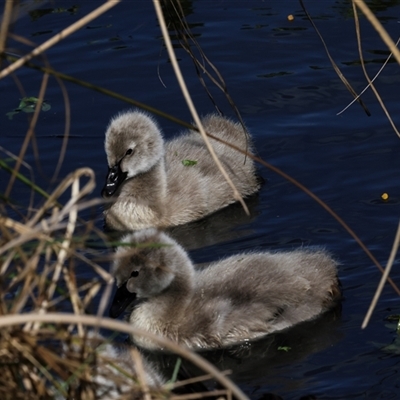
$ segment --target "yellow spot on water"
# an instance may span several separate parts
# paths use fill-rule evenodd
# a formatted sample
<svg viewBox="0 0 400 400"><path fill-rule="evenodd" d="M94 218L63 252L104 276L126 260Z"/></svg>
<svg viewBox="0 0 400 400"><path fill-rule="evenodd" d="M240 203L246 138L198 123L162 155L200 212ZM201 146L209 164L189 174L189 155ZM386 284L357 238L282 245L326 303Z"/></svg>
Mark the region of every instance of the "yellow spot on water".
<svg viewBox="0 0 400 400"><path fill-rule="evenodd" d="M291 13L290 16L289 14L287 18L288 20L289 21L293 21L294 19L294 17Z"/></svg>
<svg viewBox="0 0 400 400"><path fill-rule="evenodd" d="M381 196L382 199L386 201L387 200L389 199L389 195L387 193L383 193Z"/></svg>

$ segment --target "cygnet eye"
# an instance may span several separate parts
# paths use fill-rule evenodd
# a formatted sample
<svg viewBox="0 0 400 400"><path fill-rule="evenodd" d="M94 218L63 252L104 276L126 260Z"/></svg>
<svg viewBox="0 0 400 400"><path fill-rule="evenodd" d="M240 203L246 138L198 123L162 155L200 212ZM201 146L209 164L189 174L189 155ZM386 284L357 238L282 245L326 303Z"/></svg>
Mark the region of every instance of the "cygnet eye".
<svg viewBox="0 0 400 400"><path fill-rule="evenodd" d="M125 155L129 155L133 153L133 149L129 149L127 150Z"/></svg>
<svg viewBox="0 0 400 400"><path fill-rule="evenodd" d="M137 277L139 275L139 271L132 271L131 276L132 277Z"/></svg>

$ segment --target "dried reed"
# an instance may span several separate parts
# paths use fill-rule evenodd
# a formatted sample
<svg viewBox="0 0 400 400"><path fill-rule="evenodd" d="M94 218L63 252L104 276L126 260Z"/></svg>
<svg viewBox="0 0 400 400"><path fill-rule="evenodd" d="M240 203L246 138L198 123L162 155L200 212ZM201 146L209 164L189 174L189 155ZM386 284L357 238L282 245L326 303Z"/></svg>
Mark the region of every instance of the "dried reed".
<svg viewBox="0 0 400 400"><path fill-rule="evenodd" d="M96 260L101 258L107 243L97 252L87 247L87 240L93 240L92 233L84 223L77 218L85 197L94 187L94 174L89 168L81 168L65 178L31 219L23 224L3 214L0 218L1 235L0 244L0 281L2 286L0 294L0 352L1 356L0 393L1 398L29 398L33 399L52 398L79 398L83 399L108 398L138 398L155 399L170 398L172 386L160 383L156 386L149 386L142 358L139 353L133 352L128 362L118 357L111 358L101 347L106 341L88 327L105 327L114 331L131 332L132 328L127 323L102 318L102 313L92 317L87 314L102 286L112 287L113 279ZM243 393L213 367L198 356L163 339L154 338L166 348L194 362L227 388L219 392L229 397L234 393L237 399L246 399ZM81 270L87 257L87 266L94 269L89 280L82 285L77 266ZM64 205L60 204L60 196L71 187L71 195ZM110 291L104 291L100 303L108 304ZM89 181L81 187L82 178ZM95 346L93 340L102 343ZM69 310L74 314L64 314Z"/></svg>

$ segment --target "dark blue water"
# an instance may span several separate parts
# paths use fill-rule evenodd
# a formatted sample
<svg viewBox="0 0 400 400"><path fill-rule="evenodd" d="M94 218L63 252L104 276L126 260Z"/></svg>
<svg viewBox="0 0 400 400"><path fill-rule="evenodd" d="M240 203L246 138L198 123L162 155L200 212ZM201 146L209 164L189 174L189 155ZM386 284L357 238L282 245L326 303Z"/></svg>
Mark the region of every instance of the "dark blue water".
<svg viewBox="0 0 400 400"><path fill-rule="evenodd" d="M259 156L283 170L318 195L352 227L381 263L387 262L400 214L400 143L373 94L368 90L362 98L372 113L369 118L357 103L340 116L335 115L353 99L333 70L319 39L296 1L195 1L182 1L193 33L206 54L223 75L231 95L254 138ZM240 207L235 206L178 232L196 262L206 262L241 250L262 249L287 249L299 246L324 246L342 262L339 272L344 294L342 312L329 314L322 319L257 343L235 356L223 354L213 360L221 369L231 369L233 378L251 398L257 399L267 392L274 392L290 400L311 393L322 399L400 399L400 347L387 347L398 338L394 325L385 320L389 315L400 313L399 300L391 287L386 287L368 328L361 331L360 326L381 274L345 230L325 211L296 187L264 167L259 170L266 181L259 195L250 200L251 217L246 217ZM48 51L47 58L54 69L133 98L185 120L191 119L168 60L151 1L125 1ZM104 132L110 116L130 106L120 101L66 82L71 110L71 135L59 178L84 165L95 170L98 184L94 197L99 194L106 171L106 161L103 146ZM350 1L306 1L309 11L325 40L332 56L355 90L360 91L367 85L360 66ZM46 189L58 161L65 121L65 106L59 84L51 77L45 98L53 108L41 114L36 132L41 174L31 147L25 160L32 165L37 183ZM94 9L98 1L41 3L25 1L13 31L39 44ZM21 113L10 120L4 115L18 106L21 97L14 80L9 77L0 81L1 146L18 153L27 129L27 114ZM390 62L376 81L376 86L394 120L398 124L400 75L398 64ZM389 52L368 22L361 17L361 29L366 67L372 77L381 66ZM183 50L177 49L177 56L194 101L201 115L213 111L213 106L200 84L191 61ZM389 34L396 40L399 33L399 1L369 3ZM37 96L42 74L23 67L16 74L28 96ZM227 115L234 115L220 91L210 87L214 99ZM24 204L29 194L24 187L17 185L10 196ZM171 137L179 128L169 121L160 119L166 136ZM13 51L29 49L11 40L8 45ZM392 273L393 279L400 283L398 262ZM277 351L279 345L291 346L290 352ZM66 9L57 13L42 12L55 7ZM385 191L391 199L386 203L379 198ZM34 5L36 13L26 14L27 6ZM1 188L8 176L1 170ZM287 21L287 14L294 14L294 22ZM90 278L91 270L87 269L81 275ZM101 217L98 213L97 227L101 227Z"/></svg>

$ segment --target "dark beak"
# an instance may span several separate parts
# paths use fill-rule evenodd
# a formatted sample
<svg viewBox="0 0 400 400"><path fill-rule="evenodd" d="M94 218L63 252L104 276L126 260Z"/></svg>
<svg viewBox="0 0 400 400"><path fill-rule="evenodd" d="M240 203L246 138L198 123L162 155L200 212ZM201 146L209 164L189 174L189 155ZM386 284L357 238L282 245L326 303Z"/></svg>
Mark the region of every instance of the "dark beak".
<svg viewBox="0 0 400 400"><path fill-rule="evenodd" d="M108 172L106 177L106 181L101 193L101 194L103 198L107 198L113 195L121 184L126 178L127 174L127 172L122 172L121 168L120 167L120 163L119 163L114 166L113 167L108 169Z"/></svg>
<svg viewBox="0 0 400 400"><path fill-rule="evenodd" d="M112 318L116 318L121 315L128 305L130 305L136 298L136 293L131 293L127 288L125 283L120 287L118 288L115 294L110 307L109 312L109 316Z"/></svg>

